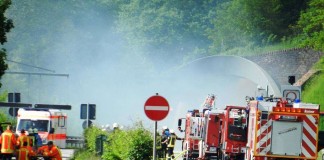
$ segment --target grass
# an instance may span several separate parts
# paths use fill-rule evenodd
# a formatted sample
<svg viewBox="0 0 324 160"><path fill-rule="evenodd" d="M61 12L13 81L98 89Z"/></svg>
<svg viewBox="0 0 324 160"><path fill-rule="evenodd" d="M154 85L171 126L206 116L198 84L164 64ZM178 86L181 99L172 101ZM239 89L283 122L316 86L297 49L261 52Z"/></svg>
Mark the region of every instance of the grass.
<svg viewBox="0 0 324 160"><path fill-rule="evenodd" d="M320 104L321 108L321 111L324 111L324 56L322 56L320 60L313 66L314 69L319 70L319 72L311 77L302 87L302 100L305 102Z"/></svg>
<svg viewBox="0 0 324 160"><path fill-rule="evenodd" d="M91 152L85 149L81 149L79 150L74 153L74 157L70 159L73 160L100 160L100 157L95 156L94 153Z"/></svg>
<svg viewBox="0 0 324 160"><path fill-rule="evenodd" d="M314 75L303 85L302 90L302 98L303 102L313 103L321 105L320 106L320 110L323 111L324 111L324 56L322 56L320 60L315 64L313 68L321 71ZM324 114L320 119L320 130L324 130Z"/></svg>

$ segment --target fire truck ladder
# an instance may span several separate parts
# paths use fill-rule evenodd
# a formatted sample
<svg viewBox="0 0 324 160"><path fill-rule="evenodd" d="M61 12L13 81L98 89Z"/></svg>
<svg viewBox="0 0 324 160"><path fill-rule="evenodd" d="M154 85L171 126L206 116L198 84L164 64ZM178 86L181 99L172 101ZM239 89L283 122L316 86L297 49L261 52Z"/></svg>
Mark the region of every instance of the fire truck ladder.
<svg viewBox="0 0 324 160"><path fill-rule="evenodd" d="M269 112L265 111L262 111L261 117L260 120L260 127L259 131L260 135L258 140L259 142L259 153L264 152L264 154L268 151L264 149L267 148L268 144L268 140L269 136L268 138L269 127L267 123L268 122Z"/></svg>

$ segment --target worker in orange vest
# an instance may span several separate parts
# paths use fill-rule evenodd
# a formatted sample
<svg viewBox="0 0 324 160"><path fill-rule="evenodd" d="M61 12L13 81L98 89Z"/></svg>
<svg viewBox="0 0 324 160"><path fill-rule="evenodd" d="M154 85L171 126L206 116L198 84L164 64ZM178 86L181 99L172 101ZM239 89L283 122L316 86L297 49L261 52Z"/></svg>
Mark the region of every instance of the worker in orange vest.
<svg viewBox="0 0 324 160"><path fill-rule="evenodd" d="M31 146L28 146L28 143L30 142L23 142L23 144L19 149L17 152L17 156L16 159L19 160L30 160L32 156L35 156L36 154L33 150Z"/></svg>
<svg viewBox="0 0 324 160"><path fill-rule="evenodd" d="M11 157L12 159L14 152L15 154L16 139L15 135L12 131L12 126L10 125L8 125L6 130L1 134L0 139L1 148L2 160L11 160Z"/></svg>
<svg viewBox="0 0 324 160"><path fill-rule="evenodd" d="M44 152L43 155L46 156L50 157L51 160L62 160L62 155L60 149L56 146L54 145L52 141L49 141L47 144L48 148L48 152Z"/></svg>
<svg viewBox="0 0 324 160"><path fill-rule="evenodd" d="M17 140L17 144L18 148L23 146L24 142L28 143L27 144L27 146L32 146L32 142L30 138L28 137L30 136L27 136L24 129L23 130L22 128L21 133Z"/></svg>

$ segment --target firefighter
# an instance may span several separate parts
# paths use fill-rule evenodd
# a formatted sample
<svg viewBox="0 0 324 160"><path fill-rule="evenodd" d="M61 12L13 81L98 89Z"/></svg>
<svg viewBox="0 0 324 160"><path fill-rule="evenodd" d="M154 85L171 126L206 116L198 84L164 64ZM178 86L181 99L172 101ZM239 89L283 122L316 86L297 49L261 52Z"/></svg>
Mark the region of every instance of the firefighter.
<svg viewBox="0 0 324 160"><path fill-rule="evenodd" d="M243 111L239 110L238 110L237 114L238 112L237 117L237 124L235 124L239 127L243 127L243 119L244 115L243 117L242 112Z"/></svg>
<svg viewBox="0 0 324 160"><path fill-rule="evenodd" d="M32 128L29 128L28 131L28 137L29 137L31 142L30 146L34 147L35 145L35 138L34 133Z"/></svg>
<svg viewBox="0 0 324 160"><path fill-rule="evenodd" d="M31 156L35 156L36 154L33 150L31 146L28 145L29 142L23 142L23 143L17 152L17 158L15 159L20 160L30 160L31 158Z"/></svg>
<svg viewBox="0 0 324 160"><path fill-rule="evenodd" d="M180 138L175 134L173 129L171 129L170 132L171 135L168 137L167 152L168 152L167 157L168 160L171 160L171 156L172 158L173 159L174 159L174 155L173 151L175 146L175 141L178 140L184 140L184 138Z"/></svg>
<svg viewBox="0 0 324 160"><path fill-rule="evenodd" d="M43 155L47 156L49 151L48 149L48 145L44 145L40 147L37 149L37 154L42 155ZM43 158L46 160L48 160L48 158Z"/></svg>
<svg viewBox="0 0 324 160"><path fill-rule="evenodd" d="M161 142L161 150L162 158L165 158L167 150L168 136L166 133L166 130L164 129L162 129Z"/></svg>
<svg viewBox="0 0 324 160"><path fill-rule="evenodd" d="M47 144L48 148L48 152L44 152L44 155L50 157L51 160L62 160L62 155L60 149L55 145L54 145L52 141L49 141Z"/></svg>
<svg viewBox="0 0 324 160"><path fill-rule="evenodd" d="M23 146L24 144L25 141L29 147L30 145L31 147L31 143L32 143L30 138L24 133L26 133L24 129L22 129L21 132L20 136L17 138L17 144L18 148Z"/></svg>
<svg viewBox="0 0 324 160"><path fill-rule="evenodd" d="M15 135L12 131L12 126L10 125L8 125L6 130L1 134L0 139L1 149L2 159L5 160L11 160L12 157L15 152L15 148L17 140L16 139Z"/></svg>
<svg viewBox="0 0 324 160"><path fill-rule="evenodd" d="M38 132L37 128L34 128L33 131L35 139L35 146L38 147L42 146L42 140L38 133Z"/></svg>

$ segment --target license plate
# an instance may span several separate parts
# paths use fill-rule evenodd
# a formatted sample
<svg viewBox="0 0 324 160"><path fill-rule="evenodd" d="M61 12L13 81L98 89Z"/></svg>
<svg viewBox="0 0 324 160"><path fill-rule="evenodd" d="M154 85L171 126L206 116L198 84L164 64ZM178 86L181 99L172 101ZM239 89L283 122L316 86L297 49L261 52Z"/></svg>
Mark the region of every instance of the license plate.
<svg viewBox="0 0 324 160"><path fill-rule="evenodd" d="M216 147L210 147L210 152L216 152Z"/></svg>

